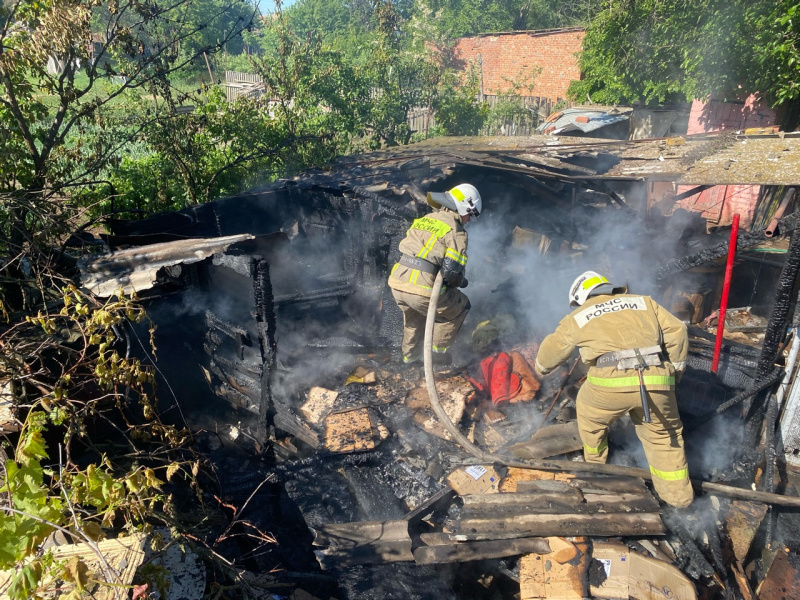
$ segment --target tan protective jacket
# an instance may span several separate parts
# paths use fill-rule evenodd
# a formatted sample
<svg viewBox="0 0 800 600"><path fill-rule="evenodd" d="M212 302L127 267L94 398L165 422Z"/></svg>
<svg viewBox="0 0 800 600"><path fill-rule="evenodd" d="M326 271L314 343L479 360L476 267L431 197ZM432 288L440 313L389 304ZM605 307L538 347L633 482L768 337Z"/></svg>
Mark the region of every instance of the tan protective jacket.
<svg viewBox="0 0 800 600"><path fill-rule="evenodd" d="M426 216L416 219L399 245L400 252L411 257L421 258L440 267L445 257L451 258L465 267L467 263L467 254L468 236L457 213L447 209L439 209ZM392 269L388 282L391 288L405 292L430 297L435 275L396 263Z"/></svg>
<svg viewBox="0 0 800 600"><path fill-rule="evenodd" d="M592 366L598 357L606 353L661 345L663 362L660 366L649 366L643 373L646 387L653 390L668 390L675 385L675 371L683 371L688 350L688 338L686 326L648 296L629 294L592 296L586 303L562 319L555 332L544 339L539 349L536 361L536 369L542 374L548 373L568 359L576 347L580 349L580 355L583 362ZM587 375L588 383L621 391L639 390L639 381L636 369L618 370L613 366L601 367L591 366Z"/></svg>

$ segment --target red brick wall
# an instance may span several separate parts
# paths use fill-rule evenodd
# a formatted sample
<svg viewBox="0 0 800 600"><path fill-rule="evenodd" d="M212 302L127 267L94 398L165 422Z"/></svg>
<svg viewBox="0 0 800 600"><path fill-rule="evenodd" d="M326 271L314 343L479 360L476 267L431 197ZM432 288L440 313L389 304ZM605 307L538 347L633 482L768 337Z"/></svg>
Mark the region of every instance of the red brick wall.
<svg viewBox="0 0 800 600"><path fill-rule="evenodd" d="M562 30L551 32L512 32L461 38L457 40L454 54L458 67L466 70L472 62L478 71L479 57L483 75L483 93L488 94L501 94L511 91L513 82L525 83L525 87L518 90L519 94L545 97L554 100L565 97L569 83L580 78L577 58L584 34L584 30ZM531 73L536 71L540 70L533 80L533 87L529 87Z"/></svg>

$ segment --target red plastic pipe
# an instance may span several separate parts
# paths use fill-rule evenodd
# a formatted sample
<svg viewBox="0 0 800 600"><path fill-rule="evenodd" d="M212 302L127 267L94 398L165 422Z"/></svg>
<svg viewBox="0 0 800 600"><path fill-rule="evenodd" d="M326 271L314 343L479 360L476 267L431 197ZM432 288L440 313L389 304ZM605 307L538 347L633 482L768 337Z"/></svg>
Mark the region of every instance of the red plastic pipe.
<svg viewBox="0 0 800 600"><path fill-rule="evenodd" d="M740 215L734 213L730 237L729 247L719 311L717 331L711 369L713 373L718 373L719 360L723 337L726 312L733 265L736 249L738 234Z"/></svg>

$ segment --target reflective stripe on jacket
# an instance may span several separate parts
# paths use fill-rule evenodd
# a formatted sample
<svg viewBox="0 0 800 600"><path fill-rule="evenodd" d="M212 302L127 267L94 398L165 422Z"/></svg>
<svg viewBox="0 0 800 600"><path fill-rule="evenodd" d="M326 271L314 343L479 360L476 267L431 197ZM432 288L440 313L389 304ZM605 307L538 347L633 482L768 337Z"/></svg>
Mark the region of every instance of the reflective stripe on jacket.
<svg viewBox="0 0 800 600"><path fill-rule="evenodd" d="M544 374L566 361L577 347L583 362L593 366L597 358L606 353L652 346L661 346L664 362L659 366L651 366L643 371L645 387L655 390L667 390L675 386L675 370L683 370L688 350L688 337L685 325L648 296L629 294L593 296L583 305L562 319L554 333L544 339L539 349L536 360L537 371ZM638 390L638 375L635 369L617 370L614 366L602 367L591 366L587 375L587 383L624 392Z"/></svg>
<svg viewBox="0 0 800 600"><path fill-rule="evenodd" d="M399 249L402 254L423 259L440 267L445 257L450 258L466 267L468 238L457 213L446 209L441 209L415 220L407 232L406 237L399 243ZM405 292L430 297L435 275L396 263L392 269L388 282L390 287Z"/></svg>

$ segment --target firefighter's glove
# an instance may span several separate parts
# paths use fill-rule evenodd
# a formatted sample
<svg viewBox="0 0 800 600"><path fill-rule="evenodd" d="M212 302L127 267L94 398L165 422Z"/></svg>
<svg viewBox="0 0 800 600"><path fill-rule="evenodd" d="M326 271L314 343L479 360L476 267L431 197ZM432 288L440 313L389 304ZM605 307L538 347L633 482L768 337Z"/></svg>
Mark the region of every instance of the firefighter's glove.
<svg viewBox="0 0 800 600"><path fill-rule="evenodd" d="M468 285L468 280L465 276L459 286L459 288L466 288Z"/></svg>
<svg viewBox="0 0 800 600"><path fill-rule="evenodd" d="M463 287L462 284L465 280L464 273L464 266L447 256L443 261L441 268L442 277L445 284L450 287Z"/></svg>

